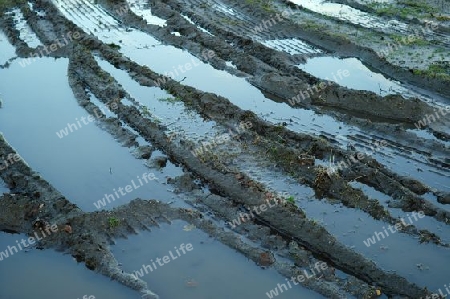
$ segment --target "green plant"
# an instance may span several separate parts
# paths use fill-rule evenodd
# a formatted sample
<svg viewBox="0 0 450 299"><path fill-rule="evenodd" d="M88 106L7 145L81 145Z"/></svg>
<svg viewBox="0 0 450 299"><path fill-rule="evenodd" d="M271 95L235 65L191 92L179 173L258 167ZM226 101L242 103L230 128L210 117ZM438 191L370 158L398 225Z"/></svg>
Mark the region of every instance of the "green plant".
<svg viewBox="0 0 450 299"><path fill-rule="evenodd" d="M150 117L151 115L151 114L147 106L141 106L141 112L143 116L145 116Z"/></svg>
<svg viewBox="0 0 450 299"><path fill-rule="evenodd" d="M292 196L287 197L286 200L287 201L294 204L295 203L295 199L294 196L290 195Z"/></svg>
<svg viewBox="0 0 450 299"><path fill-rule="evenodd" d="M420 0L398 0L397 4L387 3L379 3L373 2L367 6L371 8L379 15L396 16L401 16L402 18L406 18L409 16L420 17L424 14L432 15L437 13L437 9L427 4L426 1Z"/></svg>
<svg viewBox="0 0 450 299"><path fill-rule="evenodd" d="M112 228L116 227L120 224L120 220L114 217L109 217L108 219L109 227Z"/></svg>
<svg viewBox="0 0 450 299"><path fill-rule="evenodd" d="M199 4L199 7L205 9L210 7L210 6L207 2L203 2Z"/></svg>
<svg viewBox="0 0 450 299"><path fill-rule="evenodd" d="M109 47L113 49L116 49L117 50L121 48L121 46L114 43L111 43L107 45L109 46Z"/></svg>
<svg viewBox="0 0 450 299"><path fill-rule="evenodd" d="M246 3L249 4L261 7L261 8L267 12L274 13L275 11L275 9L273 7L273 1L271 0L246 0Z"/></svg>
<svg viewBox="0 0 450 299"><path fill-rule="evenodd" d="M319 24L314 21L310 20L306 20L302 25L304 28L312 30L325 30L325 27L321 24Z"/></svg>
<svg viewBox="0 0 450 299"><path fill-rule="evenodd" d="M413 74L426 76L432 78L439 78L442 80L450 81L450 65L444 63L440 63L436 62L429 65L428 69L421 70L419 69L413 69Z"/></svg>
<svg viewBox="0 0 450 299"><path fill-rule="evenodd" d="M425 46L430 44L428 41L420 37L415 35L410 37L410 36L407 37L399 35L392 35L392 38L396 43L401 44L410 45Z"/></svg>

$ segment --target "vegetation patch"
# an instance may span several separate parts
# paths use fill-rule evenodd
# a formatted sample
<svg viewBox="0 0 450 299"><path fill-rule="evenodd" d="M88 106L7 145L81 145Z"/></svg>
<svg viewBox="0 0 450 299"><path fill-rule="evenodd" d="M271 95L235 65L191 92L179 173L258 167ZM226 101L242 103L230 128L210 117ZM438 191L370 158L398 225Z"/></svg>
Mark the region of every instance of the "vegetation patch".
<svg viewBox="0 0 450 299"><path fill-rule="evenodd" d="M2 14L7 10L16 6L20 6L26 3L25 2L24 0L0 0L0 14Z"/></svg>
<svg viewBox="0 0 450 299"><path fill-rule="evenodd" d="M435 62L431 64L430 64L428 68L428 69L423 70L419 70L419 69L414 70L414 74L423 75L432 78L439 78L443 80L450 81L450 63L448 62Z"/></svg>
<svg viewBox="0 0 450 299"><path fill-rule="evenodd" d="M114 228L118 226L119 226L120 222L120 220L118 218L114 217L109 217L108 219L108 223L110 228Z"/></svg>
<svg viewBox="0 0 450 299"><path fill-rule="evenodd" d="M398 0L397 4L387 3L381 3L373 2L368 5L370 8L374 9L377 14L381 15L392 16L390 17L401 16L402 18L413 17L420 17L424 15L432 16L437 13L438 13L438 9L429 5L429 4L422 0Z"/></svg>
<svg viewBox="0 0 450 299"><path fill-rule="evenodd" d="M113 49L119 50L121 47L121 46L114 43L112 43L108 44L109 47Z"/></svg>
<svg viewBox="0 0 450 299"><path fill-rule="evenodd" d="M253 5L254 5L258 6L265 10L269 12L274 12L274 9L272 4L272 0L246 0L246 3Z"/></svg>
<svg viewBox="0 0 450 299"><path fill-rule="evenodd" d="M418 36L414 36L416 35L406 38L404 37L406 36L398 35L393 35L392 38L396 43L401 44L414 45L421 46L425 46L430 45L430 42Z"/></svg>

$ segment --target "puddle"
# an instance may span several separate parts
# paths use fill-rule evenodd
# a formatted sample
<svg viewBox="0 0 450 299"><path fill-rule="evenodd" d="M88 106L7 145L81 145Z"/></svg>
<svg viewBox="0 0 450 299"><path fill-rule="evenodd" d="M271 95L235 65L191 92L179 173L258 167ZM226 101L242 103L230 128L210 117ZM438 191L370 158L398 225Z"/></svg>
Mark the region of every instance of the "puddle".
<svg viewBox="0 0 450 299"><path fill-rule="evenodd" d="M0 180L0 195L5 193L9 193L10 191L5 182L1 179Z"/></svg>
<svg viewBox="0 0 450 299"><path fill-rule="evenodd" d="M332 3L321 0L287 0L289 1L311 11L327 16L332 17L352 23L366 28L381 29L390 29L402 33L407 32L408 28L407 24L394 20L388 21L384 19L356 9L344 4Z"/></svg>
<svg viewBox="0 0 450 299"><path fill-rule="evenodd" d="M182 167L178 166L167 160L166 164L164 168L156 167L153 165L152 160L156 157L167 157L164 153L160 151L155 149L151 154L150 158L144 162L144 165L152 169L156 176L164 178L165 179L159 182L162 184L161 188L165 188L168 192L174 192L175 188L167 184L165 178L172 177L180 176L184 174ZM134 134L138 136L136 140L140 146L150 146L152 145L142 137L138 135L140 134L127 124L122 122L122 128L129 130ZM170 200L172 206L177 207L187 208L191 207L183 201L178 201ZM102 107L103 103L94 96L95 95L90 94L90 101L98 107ZM119 118L118 116L106 107L103 111L109 117ZM134 105L133 103L129 102L130 105ZM122 102L126 101L125 98Z"/></svg>
<svg viewBox="0 0 450 299"><path fill-rule="evenodd" d="M276 50L283 51L287 53L292 55L297 54L317 54L322 53L322 51L311 46L305 42L295 38L290 39L268 40L264 41L261 43L268 47Z"/></svg>
<svg viewBox="0 0 450 299"><path fill-rule="evenodd" d="M445 169L441 167L439 163L433 163L429 162L429 157L420 153L406 144L399 144L395 137L371 135L363 135L358 133L345 136L340 135L339 141L342 142L341 147L346 148L351 145L359 152L376 160L392 171L401 175L413 178L427 185L432 188L436 188L439 190L449 192L450 188L448 184L450 177L450 173ZM372 149L375 147L375 142L379 142L383 140L387 143L381 150ZM336 165L341 161L335 161ZM444 207L445 210L450 207Z"/></svg>
<svg viewBox="0 0 450 299"><path fill-rule="evenodd" d="M352 248L359 253L374 261L378 266L389 271L392 271L421 286L425 286L429 289L436 289L448 282L447 280L450 274L450 270L446 267L442 267L442 262L450 258L450 251L446 248L438 247L433 244L419 244L419 240L408 235L400 233L390 234L384 238L380 236L380 240L368 247L364 243L368 238L372 238L377 231L379 233L384 231L383 227L389 229L387 224L368 217L364 212L357 210L350 211L344 207L335 206L334 210L330 211L323 208L323 204L315 200L300 204L308 216L317 219L319 222L324 224L325 228L341 242ZM422 264L428 270L420 270L417 264ZM415 224L423 220L419 219Z"/></svg>
<svg viewBox="0 0 450 299"><path fill-rule="evenodd" d="M117 114L113 112L110 108L103 103L94 95L90 92L88 92L90 102L94 104L98 107L102 107L102 111L104 115L108 118L117 118ZM138 142L139 146L150 145L145 139L138 135L138 133L132 128L129 125L122 123L122 127L130 131L137 136L138 136L135 140ZM123 99L122 103L127 100Z"/></svg>
<svg viewBox="0 0 450 299"><path fill-rule="evenodd" d="M143 273L142 279L146 281L151 289L163 298L207 299L252 298L265 298L270 289L276 288L278 283L286 283L285 278L272 269L262 269L252 261L210 237L205 233L195 228L190 231L185 231L185 227L188 223L181 221L173 221L171 225L163 224L160 228L154 229L150 232L142 232L125 240L118 240L116 245L112 247L113 253L122 264L125 271L133 273L142 268L143 264L151 264L151 260L168 255L171 250L176 259L171 258L169 263L160 266L156 263L156 268L147 270L148 274ZM305 288L297 286L283 292L278 298L324 298L320 295ZM179 248L182 243L187 244L192 244L192 249L184 254L180 251L180 257L175 252L174 247Z"/></svg>
<svg viewBox="0 0 450 299"><path fill-rule="evenodd" d="M166 190L163 184L167 175L179 175L179 170L169 174L166 168L162 173L155 169L150 169L145 165L145 161L134 158L128 148L122 147L106 132L101 129L94 123L89 123L80 127L62 138L58 137L56 133L65 128L69 123L76 124L76 119L87 118L87 112L79 106L67 82L67 59L40 58L25 69L14 63L8 70L0 70L1 77L0 88L3 94L4 107L0 111L0 126L7 141L13 146L29 165L72 201L87 211L97 210L93 203L103 199L106 194L114 196L114 192L135 182L137 188L129 193L121 192L120 196L105 207L109 209L125 203L137 197L148 199L152 198L167 202L173 200L174 194ZM149 181L141 185L139 181L143 174L153 172L158 179ZM34 90L31 98L29 90ZM49 85L53 88L41 88ZM26 134L17 134L17 132L26 132ZM43 71L47 76L41 76Z"/></svg>
<svg viewBox="0 0 450 299"><path fill-rule="evenodd" d="M264 119L274 123L279 123L285 120L289 122L289 128L295 131L309 133L313 132L330 131L334 134L339 133L347 133L351 130L343 123L335 121L332 117L324 115L319 115L312 111L301 109L294 109L286 104L282 104L276 103L264 96L257 88L253 86L243 78L236 77L224 71L214 69L213 67L202 62L187 52L172 47L164 46L160 46L151 49L151 54L142 55L133 55L135 61L143 65L147 65L153 70L162 74L169 72L175 73L174 69L179 65L184 65L188 62L192 62L194 68L179 76L174 76L176 81L186 77L183 83L202 90L218 94L227 98L234 104L245 110L251 110L257 113ZM167 66L167 61L171 61L173 67ZM156 60L151 57L160 57L161 59ZM139 88L135 82L135 89ZM203 80L206 76L209 80ZM135 54L138 50L134 49ZM149 99L148 95L144 97ZM129 49L128 53L133 49ZM292 122L288 120L293 119Z"/></svg>
<svg viewBox="0 0 450 299"><path fill-rule="evenodd" d="M16 253L12 246L17 246L16 240L26 239L27 236L18 234L13 235L0 232L0 254L7 250L10 245L13 255L0 261L0 298L16 299L31 298L69 298L74 299L81 298L85 295L91 295L98 299L102 298L115 299L133 298L137 299L141 298L138 293L108 278L87 269L84 264L78 264L71 255L66 255L50 250L27 249Z"/></svg>
<svg viewBox="0 0 450 299"><path fill-rule="evenodd" d="M430 97L418 94L404 87L402 87L400 82L391 80L379 73L375 73L365 66L361 61L356 58L342 58L344 59L333 57L315 57L307 60L305 64L300 64L297 67L310 74L321 79L332 81L342 86L357 90L366 90L371 91L381 96L385 96L391 94L400 94L405 97L409 98L414 97L419 97L429 102L434 101ZM348 76L344 71L348 70Z"/></svg>
<svg viewBox="0 0 450 299"><path fill-rule="evenodd" d="M428 192L423 195L424 198L426 199L430 202L434 203L437 207L445 210L450 211L450 206L447 204L442 204L438 202L438 200L437 196L432 193L433 192Z"/></svg>
<svg viewBox="0 0 450 299"><path fill-rule="evenodd" d="M90 99L90 101L98 107L104 107L103 112L104 113L106 117L118 118L116 113L113 112L109 107L105 107L103 103L98 99L90 92L88 92ZM136 136L137 136L135 140L137 142L139 146L150 146L151 144L145 140L142 136L141 137L137 131L136 131L126 123L122 123L122 125L121 125L123 128L128 130ZM122 105L123 103L129 101L126 99L122 99Z"/></svg>
<svg viewBox="0 0 450 299"><path fill-rule="evenodd" d="M310 134L334 136L338 134L343 135L361 135L369 145L373 137L367 136L355 127L349 126L326 115L320 115L310 110L295 109L284 103L277 103L266 97L260 90L253 86L243 78L236 77L224 71L215 69L210 65L204 63L186 51L170 46L162 45L154 38L142 32L135 30L121 33L118 23L103 10L98 7L88 15L77 16L81 12L73 8L69 11L60 7L63 14L82 28L90 31L88 24L90 18L105 15L111 24L107 36L102 35L106 31L97 26L99 30L95 35L107 42L119 43L119 40L129 40L121 44L120 52L141 65L145 65L154 71L179 81L183 79L183 84L189 85L207 92L215 93L229 99L234 104L244 110L251 110L267 121L278 124L286 121L289 130ZM419 178L432 186L436 186L436 182L442 183L446 179L436 167L423 164L412 173L414 178ZM399 169L403 173L414 169L406 159L400 161L393 156L380 162L387 164L392 169ZM348 61L357 64L356 60L342 60L330 58L326 66L326 75L330 75L329 67L332 61L340 69L350 68ZM352 65L349 79L356 81L356 71L364 72ZM189 70L179 67L187 64L191 65ZM417 169L427 170L427 172L419 174ZM141 101L149 96L138 96ZM161 75L161 82L165 80ZM421 158L419 154L417 162ZM136 83L134 88L138 89ZM312 59L308 61L317 61Z"/></svg>
<svg viewBox="0 0 450 299"><path fill-rule="evenodd" d="M350 182L349 184L353 187L362 190L370 199L375 199L379 202L388 210L392 217L398 218L402 218L407 219L407 217L411 215L411 213L402 211L401 209L393 208L388 207L388 201L396 202L391 197L378 191L371 187L367 185L357 182ZM438 221L432 217L425 216L427 217L421 219L413 224L419 229L426 229L432 232L436 232L441 238L444 243L450 243L450 227ZM435 203L436 205L440 205L436 199L432 199L428 198L430 196L424 196L431 202Z"/></svg>
<svg viewBox="0 0 450 299"><path fill-rule="evenodd" d="M156 16L155 16L151 13L151 9L149 7L148 1L144 0L127 0L127 2L132 12L147 21L147 24L156 25L162 27L166 26L167 21Z"/></svg>
<svg viewBox="0 0 450 299"><path fill-rule="evenodd" d="M56 7L66 18L79 26L85 33L94 35L107 44L121 45L121 52L125 51L124 55L130 54L126 50L145 50L137 52L141 55L148 49L162 44L144 32L130 28L123 28L120 23L100 6L89 0L70 0L66 2L59 0L51 0Z"/></svg>
<svg viewBox="0 0 450 299"><path fill-rule="evenodd" d="M429 132L425 130L413 129L408 129L405 131L410 132L411 132L418 136L420 138L431 140L436 142L440 142L447 146L449 149L450 147L450 141L447 141L439 139L435 136Z"/></svg>
<svg viewBox="0 0 450 299"><path fill-rule="evenodd" d="M12 12L8 12L5 14L12 14L15 22L15 26L16 28L20 33L20 39L27 43L28 46L32 48L36 48L38 46L42 45L42 44L37 36L28 24L23 15L20 9L16 8L11 11Z"/></svg>
<svg viewBox="0 0 450 299"><path fill-rule="evenodd" d="M191 138L197 140L202 136L210 134L216 122L209 122L205 121L196 113L186 109L183 102L176 100L173 96L157 87L150 87L142 86L131 78L127 72L116 68L107 62L96 57L97 62L106 72L110 73L131 96L142 106L147 107L146 111L152 115L152 118L167 126L169 132L176 134L182 134ZM134 104L130 102L131 106Z"/></svg>
<svg viewBox="0 0 450 299"><path fill-rule="evenodd" d="M370 155L380 163L385 165L389 169L397 174L410 177L424 183L432 188L436 188L439 190L449 192L450 188L449 182L450 178L450 173L445 169L436 164L432 164L425 160L424 156L415 152L408 152L401 146L393 145L385 148L384 147L382 152L377 152ZM362 151L362 148L358 145L354 145L357 150ZM450 209L448 205L443 207L448 210Z"/></svg>
<svg viewBox="0 0 450 299"><path fill-rule="evenodd" d="M375 232L383 232L383 226L387 228L388 224L375 220L359 209L350 209L338 204L332 205L323 200L315 199L314 192L311 188L300 185L292 179L274 171L269 171L263 168L250 167L256 163L248 163L248 165L240 165L239 168L254 178L266 183L273 190L294 196L297 204L305 213L307 217L322 225L343 244L374 261L378 266L396 273L421 286L426 286L429 290L437 289L447 282L450 273L450 269L442 266L442 261L450 259L450 250L431 244L419 244L419 240L408 235L397 232L384 238L367 248L364 242L369 238L373 237ZM425 218L412 222L419 227L431 227L432 231L436 230L437 225L442 226L432 219ZM420 270L416 264L421 264L429 270ZM408 223L409 219L404 219Z"/></svg>
<svg viewBox="0 0 450 299"><path fill-rule="evenodd" d="M255 111L261 118L273 123L286 122L289 129L293 131L302 133L333 136L338 135L359 135L366 144L372 144L372 137L367 136L357 129L338 121L327 115L320 115L310 110L300 109L295 109L284 103L277 103L265 97L262 93L243 78L235 77L224 71L215 70L212 66L205 64L185 51L165 46L152 48L153 55L139 56L135 55L137 61L160 73L167 72L168 67L165 58L157 61L150 57L168 57L173 65L172 69L175 69L176 64L183 65L188 61L196 61L197 66L186 73L186 84L200 89L218 94L227 98L234 104L245 110ZM418 178L434 187L445 188L445 182L449 178L432 165L427 165L420 169L408 161L409 157L397 157L401 150L393 148L390 157L382 156L384 153L378 153L384 163L392 169L396 169L401 162L403 173L412 173L414 178ZM148 98L148 88L142 88L136 83L130 83L141 95L140 99ZM349 79L361 78L360 74L355 75L354 71L364 72L353 66L351 70ZM347 61L331 58L335 61L344 61L341 70L345 70L344 65L348 68ZM423 163L422 155L417 155L417 163ZM394 86L391 81L384 79L389 86ZM325 77L325 72L330 76L330 70L322 71ZM320 77L320 70L318 66L316 75ZM155 110L158 114L167 109ZM331 76L337 77L337 69ZM129 77L123 75L117 78ZM427 170L425 175L421 170ZM181 80L180 76L174 79ZM108 71L112 73L111 66ZM136 90L131 92L136 95ZM207 76L209 80L203 80ZM180 104L179 108L184 107Z"/></svg>
<svg viewBox="0 0 450 299"><path fill-rule="evenodd" d="M7 62L16 57L15 50L15 46L11 45L3 31L0 30L0 66L5 64ZM0 93L0 97L1 99L1 95Z"/></svg>
<svg viewBox="0 0 450 299"><path fill-rule="evenodd" d="M3 72L0 87L6 106L0 110L0 126L4 131L5 137L18 151L32 168L39 172L66 196L85 210L95 210L92 204L114 189L129 184L131 180L149 171L142 161L134 159L128 149L120 147L112 137L93 124L87 125L59 140L55 133L71 122L87 115L74 98L66 79L67 59L39 59L24 72L17 64ZM116 256L124 263L124 270L132 272L149 263L152 258L165 256L168 251L182 243L193 243L194 250L184 257L176 260L144 277L150 287L164 298L228 298L232 297L263 298L267 292L286 280L273 270L263 270L219 242L196 230L184 231L185 222L177 221L172 224L119 241L114 248ZM190 62L195 67L186 73L186 84L224 96L243 109L255 111L263 118L275 123L286 121L291 130L315 134L356 134L359 130L336 121L331 117L273 102L246 81L221 71L216 70L184 51L166 46L144 33L131 29L127 31L121 28L117 22L90 1L54 1L67 18L104 41L120 44L122 53L160 73L174 72L178 66ZM323 203L316 200L298 200L299 204L309 216L317 219L346 244L374 259L382 266L395 271L413 281L433 289L441 287L450 273L441 265L450 255L433 245L418 245L418 241L402 233L391 236L368 248L362 243L376 231L381 231L383 223L368 219L365 213ZM203 121L195 112L188 116L182 103L166 99L171 96L158 88L141 86L130 78L127 74L98 59L101 66L113 75L138 102L128 104L144 106L174 132L183 131L194 138L212 134L215 123ZM113 207L136 197L153 198L168 202L174 196L163 184L165 172L158 181L153 181L109 206ZM265 176L279 190L289 190L291 195L310 197L312 191L269 174ZM296 288L282 294L280 298L320 298L320 296L303 288ZM376 158L402 171L410 171L402 166L409 162L406 158L397 165L398 155L392 154L388 160L384 153ZM71 297L76 298L96 290L78 286ZM34 291L32 286L23 290L23 278L17 277L14 282L21 281L21 286L13 290ZM38 269L50 261L35 266L22 257L27 264ZM417 265L422 264L430 269L419 271ZM441 180L438 184L445 184L444 177L440 174ZM103 298L116 298L105 293ZM51 258L57 260L47 251L43 251ZM427 183L436 178L428 176ZM33 97L29 97L29 90L33 90ZM41 86L53 86L47 90ZM67 293L58 298L67 298ZM78 277L88 277L84 273ZM18 135L17 131L27 133ZM65 289L67 284L60 283ZM32 255L35 251L24 254Z"/></svg>
<svg viewBox="0 0 450 299"><path fill-rule="evenodd" d="M224 71L215 69L210 65L204 63L186 51L170 46L161 45L157 40L148 35L141 32L132 31L127 33L130 39L136 39L139 35L144 37L139 41L149 47L136 47L136 41L121 44L120 52L134 61L142 65L146 65L154 71L177 80L184 79L183 83L205 91L218 94L227 98L233 103L243 109L255 111L268 121L277 122L295 117L302 122L293 121L289 127L294 130L298 129L302 132L313 132L331 130L335 135L338 127L343 127L340 132L346 132L345 125L328 116L318 115L314 112L300 109L294 109L285 104L278 104L267 98L257 88L253 86L243 78L236 77ZM70 11L60 8L65 16L83 28L88 29L86 23L74 17L77 11ZM188 62L191 66L191 70L180 70L179 66L185 66ZM95 15L107 14L99 8ZM110 38L105 38L107 42L112 42L113 33L110 33ZM101 39L103 34L95 34ZM161 76L161 83L165 78Z"/></svg>

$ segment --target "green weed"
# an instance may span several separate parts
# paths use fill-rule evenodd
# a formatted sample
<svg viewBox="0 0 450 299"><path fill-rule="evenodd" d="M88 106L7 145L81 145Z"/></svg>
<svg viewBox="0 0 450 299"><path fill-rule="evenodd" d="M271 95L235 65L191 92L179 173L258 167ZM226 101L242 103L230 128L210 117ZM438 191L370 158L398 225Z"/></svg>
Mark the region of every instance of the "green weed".
<svg viewBox="0 0 450 299"><path fill-rule="evenodd" d="M112 228L116 227L120 224L120 220L118 218L114 217L109 217L108 219L109 227Z"/></svg>

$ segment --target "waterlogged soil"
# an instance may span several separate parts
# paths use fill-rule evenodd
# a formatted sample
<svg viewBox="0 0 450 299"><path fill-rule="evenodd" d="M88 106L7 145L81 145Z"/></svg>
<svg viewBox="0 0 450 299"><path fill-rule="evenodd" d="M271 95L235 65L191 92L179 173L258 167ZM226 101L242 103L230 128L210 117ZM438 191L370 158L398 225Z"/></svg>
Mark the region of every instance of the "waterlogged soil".
<svg viewBox="0 0 450 299"><path fill-rule="evenodd" d="M196 0L114 1L54 1L34 0L16 7L28 24L18 23L10 9L0 18L0 28L9 42L0 41L3 55L0 76L22 71L11 64L20 62L23 72L38 54L67 60L67 81L73 93L73 100L95 118L98 125L147 167L160 170L161 183L151 188L166 188L165 192L150 190L145 198L126 199L121 206L113 205L92 213L75 198L54 187L57 175L63 176L67 169L46 177L30 167L24 159L8 160L17 153L14 139L0 138L1 181L5 186L0 202L0 231L30 235L55 223L59 231L39 241L37 249L55 249L68 253L88 268L113 279L138 292L145 298L159 298L159 294L177 294L185 299L182 286L171 290L170 279L154 279L164 285L156 287L151 278L138 278L133 273L144 261L133 261L123 266L118 260L126 260L133 247L143 248L157 257L162 248L138 239L126 252L114 254L123 238L182 224L194 237L198 258L206 234L221 245L205 251L205 259L198 263L214 262L210 252L216 250L229 260L235 257L227 249L234 250L257 266L279 276L267 274L260 279L276 283L265 286L247 284L263 297L286 278L300 275L318 263L325 263L327 267L312 279L301 281L297 291L306 297L351 298L375 298L381 296L397 298L419 298L435 293L447 283L450 272L444 265L449 255L450 194L449 125L448 32L444 18L435 19L440 35L426 45L443 55L438 68L431 63L416 64L407 51L395 51L396 58L379 55L381 46L374 40L394 40L394 28L369 28L309 11L288 1L237 1ZM375 92L376 79L366 90L350 89L356 84L338 84L343 72L330 68L328 81L309 73L298 65L321 57L358 59L368 69L422 94ZM359 246L353 246L334 229L307 213L308 200L314 202L318 212L336 213L341 209L343 220L333 216L333 227L367 219L367 225L352 232ZM393 255L381 239L361 251L361 245L376 232L383 232L389 225L397 227L403 242L391 242L400 248ZM152 104L145 92L138 93L120 83L131 81L166 98L152 99L159 104ZM262 113L265 102L276 103L272 120L291 108L293 113L275 123ZM416 260L402 264L402 254L408 254L404 246L415 246ZM81 34L62 47L54 43L56 38L66 36L69 32ZM231 272L256 271L250 266L235 262ZM424 25L419 21L398 16L398 21L405 22L413 29ZM26 120L25 108L15 110L10 119ZM7 94L0 113L7 113L8 104L18 94ZM214 287L193 294L217 298ZM292 190L309 190L308 198L287 192L286 185ZM310 125L297 116L306 111L313 115ZM240 96L240 88L256 92L259 96ZM106 71L106 64L127 74L126 80L115 71ZM318 117L328 117L326 127L314 123ZM186 287L198 287L197 281L187 277ZM198 266L204 279L211 267ZM77 147L67 150L67 156L79 155ZM422 51L417 43L401 47ZM344 1L360 10L365 7L352 1ZM197 268L186 260L184 271ZM89 145L83 144L83 151L92 156ZM32 30L33 43L23 37ZM136 176L142 174L142 167L136 167ZM114 109L98 111L114 104ZM175 232L169 239L178 240ZM371 38L360 39L361 33ZM54 44L53 49L42 48Z"/></svg>

